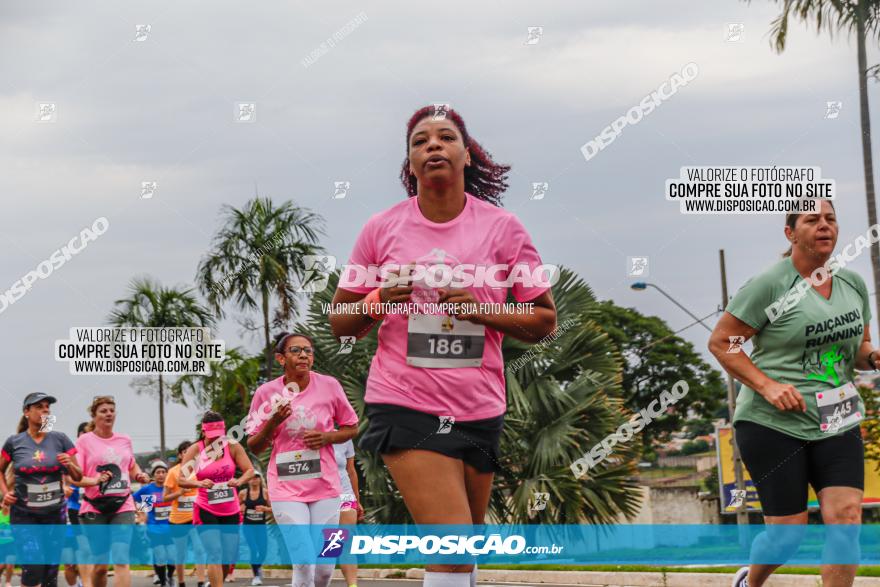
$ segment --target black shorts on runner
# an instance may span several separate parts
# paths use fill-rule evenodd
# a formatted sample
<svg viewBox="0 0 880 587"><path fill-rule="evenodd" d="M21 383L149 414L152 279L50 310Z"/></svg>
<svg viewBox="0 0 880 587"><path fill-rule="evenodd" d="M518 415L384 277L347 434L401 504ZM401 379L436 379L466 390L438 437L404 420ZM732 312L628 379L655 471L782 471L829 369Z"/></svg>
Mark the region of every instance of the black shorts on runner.
<svg viewBox="0 0 880 587"><path fill-rule="evenodd" d="M816 493L827 487L850 487L864 491L864 450L860 426L839 434L815 441L803 440L750 421L735 422L736 439L743 461L756 487L764 516L787 516L807 511L809 483Z"/></svg>
<svg viewBox="0 0 880 587"><path fill-rule="evenodd" d="M201 510L197 513L201 524L196 524L196 526L201 525L237 525L241 523L241 518L240 514L218 515L212 513L205 510Z"/></svg>
<svg viewBox="0 0 880 587"><path fill-rule="evenodd" d="M439 416L389 404L366 404L368 427L358 443L360 449L385 455L395 449L416 449L433 451L462 461L485 473L501 471L499 441L503 426L504 416L481 420L462 422L458 421L444 426Z"/></svg>

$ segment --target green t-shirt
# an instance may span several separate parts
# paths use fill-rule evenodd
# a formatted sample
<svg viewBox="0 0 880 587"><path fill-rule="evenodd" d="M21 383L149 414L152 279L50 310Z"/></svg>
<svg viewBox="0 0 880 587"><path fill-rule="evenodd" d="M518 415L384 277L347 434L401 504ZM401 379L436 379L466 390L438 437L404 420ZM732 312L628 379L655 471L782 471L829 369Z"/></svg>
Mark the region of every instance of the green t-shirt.
<svg viewBox="0 0 880 587"><path fill-rule="evenodd" d="M854 380L854 366L858 350L871 317L867 288L861 277L845 268L832 277L832 291L830 299L826 299L811 287L800 301L771 322L766 309L802 280L788 256L763 273L747 281L732 299L726 311L759 331L753 338L752 362L769 377L777 382L794 385L804 398L808 412L779 410L755 391L743 385L738 393L734 422L748 420L804 440L818 440L830 434L821 430L816 394L841 386ZM863 416L865 408L859 397L857 409ZM855 423L839 429L838 434L859 424Z"/></svg>

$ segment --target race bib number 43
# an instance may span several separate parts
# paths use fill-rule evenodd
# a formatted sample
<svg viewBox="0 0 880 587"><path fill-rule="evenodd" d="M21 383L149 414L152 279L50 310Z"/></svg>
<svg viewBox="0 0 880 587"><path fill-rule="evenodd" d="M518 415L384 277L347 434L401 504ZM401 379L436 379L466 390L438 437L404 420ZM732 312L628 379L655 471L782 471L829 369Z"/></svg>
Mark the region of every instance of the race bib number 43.
<svg viewBox="0 0 880 587"><path fill-rule="evenodd" d="M859 422L863 419L863 415L859 410L859 403L860 397L854 384L850 382L842 386L827 391L817 392L816 396L820 423L820 430L824 432L835 433L839 430Z"/></svg>
<svg viewBox="0 0 880 587"><path fill-rule="evenodd" d="M480 367L482 360L485 343L485 325L462 321L446 315L410 314L408 318L407 357L407 364L415 367L436 368Z"/></svg>
<svg viewBox="0 0 880 587"><path fill-rule="evenodd" d="M155 506L153 512L154 510L154 517L156 521L164 521L170 519L171 506Z"/></svg>

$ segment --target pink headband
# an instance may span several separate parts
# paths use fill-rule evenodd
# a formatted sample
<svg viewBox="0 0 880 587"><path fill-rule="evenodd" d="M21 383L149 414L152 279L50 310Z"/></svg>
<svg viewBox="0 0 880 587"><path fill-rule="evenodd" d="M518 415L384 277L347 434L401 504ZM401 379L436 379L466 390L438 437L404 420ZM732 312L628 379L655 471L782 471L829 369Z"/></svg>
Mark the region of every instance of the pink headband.
<svg viewBox="0 0 880 587"><path fill-rule="evenodd" d="M225 421L216 421L214 422L210 422L202 423L202 430L206 438L214 438L222 436L225 432Z"/></svg>

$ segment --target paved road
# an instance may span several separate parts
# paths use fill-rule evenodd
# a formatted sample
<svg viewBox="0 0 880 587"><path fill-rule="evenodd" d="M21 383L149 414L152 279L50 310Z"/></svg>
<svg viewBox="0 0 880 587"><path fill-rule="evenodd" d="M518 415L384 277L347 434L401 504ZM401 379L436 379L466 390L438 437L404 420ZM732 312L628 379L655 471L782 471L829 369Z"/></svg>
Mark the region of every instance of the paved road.
<svg viewBox="0 0 880 587"><path fill-rule="evenodd" d="M411 580L399 579L395 580L379 579L358 579L358 587L411 587L422 584L422 580ZM152 587L152 577L132 577L132 587ZM289 580L267 578L264 582L264 587L289 587ZM241 578L232 583L224 584L229 587L250 587L250 578ZM515 585L519 587L523 587L525 584L479 583L480 587L495 587L501 585ZM331 587L346 587L344 580L332 580ZM195 587L195 578L187 577L187 587ZM541 583L541 587L553 587L553 585ZM64 587L65 584L63 580L59 582L59 587ZM109 583L112 587L112 577ZM18 585L18 580L13 582Z"/></svg>

